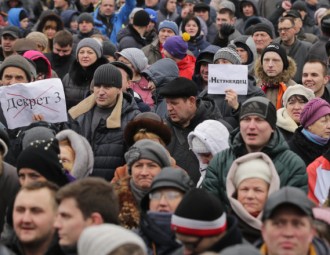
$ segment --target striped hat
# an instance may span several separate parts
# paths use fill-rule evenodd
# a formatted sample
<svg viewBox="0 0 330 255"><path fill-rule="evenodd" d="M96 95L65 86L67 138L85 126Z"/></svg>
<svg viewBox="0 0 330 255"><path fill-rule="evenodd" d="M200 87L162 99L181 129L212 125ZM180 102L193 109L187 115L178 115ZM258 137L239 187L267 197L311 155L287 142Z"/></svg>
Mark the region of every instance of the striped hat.
<svg viewBox="0 0 330 255"><path fill-rule="evenodd" d="M186 193L176 210L172 217L171 224L171 229L177 233L201 237L213 236L218 235L226 231L227 223L227 218L222 205L219 199L205 190L201 189L194 188ZM195 203L198 201L198 204Z"/></svg>

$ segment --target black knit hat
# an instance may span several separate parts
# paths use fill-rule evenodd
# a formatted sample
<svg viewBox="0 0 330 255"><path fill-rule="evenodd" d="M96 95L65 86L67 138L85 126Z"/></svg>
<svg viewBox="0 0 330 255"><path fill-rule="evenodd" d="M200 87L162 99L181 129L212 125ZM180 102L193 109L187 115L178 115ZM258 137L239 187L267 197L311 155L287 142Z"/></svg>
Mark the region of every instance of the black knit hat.
<svg viewBox="0 0 330 255"><path fill-rule="evenodd" d="M57 184L60 186L64 186L65 184L70 183L63 169L59 156L60 153L58 139L51 139L49 140L38 140L32 143L25 149L21 152L17 160L17 168L18 174L21 168L29 168L35 170L48 180Z"/></svg>
<svg viewBox="0 0 330 255"><path fill-rule="evenodd" d="M271 43L264 49L261 55L261 63L263 63L263 59L266 52L275 52L281 57L283 64L283 69L285 70L289 67L289 63L287 55L285 50L280 44L276 43Z"/></svg>
<svg viewBox="0 0 330 255"><path fill-rule="evenodd" d="M122 69L126 72L130 80L132 80L133 76L133 72L131 68L129 66L122 62L118 61L114 61L110 63L110 64Z"/></svg>
<svg viewBox="0 0 330 255"><path fill-rule="evenodd" d="M256 32L260 31L265 32L273 39L273 35L272 30L270 26L264 23L259 23L253 26L253 30L252 35Z"/></svg>
<svg viewBox="0 0 330 255"><path fill-rule="evenodd" d="M205 190L201 189L194 188L189 191L184 196L172 217L171 228L177 233L188 235L203 237L218 235L226 231L227 225L227 219L225 211L220 200L212 194ZM197 206L196 201L199 201Z"/></svg>
<svg viewBox="0 0 330 255"><path fill-rule="evenodd" d="M100 85L112 87L122 88L122 77L121 73L118 69L118 68L108 63L102 65L97 68L94 74L93 80L94 82L94 86L100 86Z"/></svg>
<svg viewBox="0 0 330 255"><path fill-rule="evenodd" d="M303 1L295 1L292 5L291 10L295 10L308 12L307 11L307 6L305 2Z"/></svg>
<svg viewBox="0 0 330 255"><path fill-rule="evenodd" d="M197 86L195 82L189 79L182 77L178 77L168 83L161 88L160 87L159 93L161 96L171 98L177 98L184 97L197 96L198 91Z"/></svg>
<svg viewBox="0 0 330 255"><path fill-rule="evenodd" d="M88 12L85 12L81 13L78 17L78 24L83 23L81 22L85 21L89 23L92 23L94 26L94 20L91 14L87 13Z"/></svg>
<svg viewBox="0 0 330 255"><path fill-rule="evenodd" d="M19 21L21 21L26 18L28 18L28 15L26 11L25 10L21 10L21 12L19 14Z"/></svg>
<svg viewBox="0 0 330 255"><path fill-rule="evenodd" d="M143 10L139 10L141 11L137 11L134 15L133 20L133 25L139 26L141 27L148 26L148 25L150 22L150 18L149 14L145 11Z"/></svg>
<svg viewBox="0 0 330 255"><path fill-rule="evenodd" d="M198 12L200 10L205 10L209 12L210 12L210 6L207 4L202 2L200 3L196 3L198 4L194 5L193 10L194 12Z"/></svg>
<svg viewBox="0 0 330 255"><path fill-rule="evenodd" d="M264 97L256 96L258 97L253 97L247 100L242 104L241 109L240 116L240 120L245 117L251 115L256 115L264 119L269 123L272 128L272 129L276 129L276 123L277 119L276 114L276 109L274 105L272 104L270 100Z"/></svg>
<svg viewBox="0 0 330 255"><path fill-rule="evenodd" d="M103 50L103 55L106 56L111 56L115 58L115 52L117 52L117 48L116 47L112 42L108 41L104 41L102 44Z"/></svg>

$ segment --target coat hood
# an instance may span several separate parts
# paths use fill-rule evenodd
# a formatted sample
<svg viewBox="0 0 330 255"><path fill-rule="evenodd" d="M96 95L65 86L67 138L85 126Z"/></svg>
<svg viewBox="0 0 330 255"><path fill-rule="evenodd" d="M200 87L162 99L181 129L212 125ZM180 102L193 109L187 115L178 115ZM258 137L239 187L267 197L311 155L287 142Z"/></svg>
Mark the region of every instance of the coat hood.
<svg viewBox="0 0 330 255"><path fill-rule="evenodd" d="M21 27L19 17L19 15L22 11L27 12L22 8L11 8L8 12L8 21L9 25L12 25L20 28Z"/></svg>
<svg viewBox="0 0 330 255"><path fill-rule="evenodd" d="M51 78L52 74L51 64L47 57L42 53L38 51L33 50L29 50L24 53L23 56L24 57L33 61L35 61L39 59L41 59L46 63L48 72L47 73L46 78Z"/></svg>
<svg viewBox="0 0 330 255"><path fill-rule="evenodd" d="M215 54L221 47L214 45L210 45L205 48L205 49L200 52L196 60L196 62L194 74L199 74L201 65L201 62L209 62L210 64L213 63L213 58Z"/></svg>
<svg viewBox="0 0 330 255"><path fill-rule="evenodd" d="M249 57L248 58L248 62L245 64L248 65L248 70L250 75L254 75L254 68L255 62L258 57L256 46L251 36L247 36L243 35L238 37L231 42L236 45L234 46L239 47L243 46L245 49L245 47L249 49L248 53Z"/></svg>
<svg viewBox="0 0 330 255"><path fill-rule="evenodd" d="M239 11L242 17L244 17L242 5L247 2L247 3L251 3L254 9L254 15L252 16L259 16L257 4L257 1L255 0L240 0L239 3Z"/></svg>
<svg viewBox="0 0 330 255"><path fill-rule="evenodd" d="M70 28L70 24L74 15L78 16L79 14L79 12L78 11L69 9L70 10L66 10L62 12L61 13L61 18L63 22L65 27L68 28Z"/></svg>

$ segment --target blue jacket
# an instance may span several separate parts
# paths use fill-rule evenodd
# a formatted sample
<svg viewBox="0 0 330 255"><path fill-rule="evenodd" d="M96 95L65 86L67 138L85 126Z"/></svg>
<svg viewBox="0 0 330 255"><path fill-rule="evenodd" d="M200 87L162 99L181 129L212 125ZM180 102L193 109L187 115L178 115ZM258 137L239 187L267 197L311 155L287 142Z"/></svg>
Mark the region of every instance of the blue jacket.
<svg viewBox="0 0 330 255"><path fill-rule="evenodd" d="M111 17L111 23L113 24L113 28L110 35L108 34L107 33L107 28L105 24L98 18L99 12L99 7L94 11L93 15L94 23L94 27L98 29L102 34L107 36L108 38L109 36L110 41L116 45L117 45L117 41L116 37L119 31L121 30L122 26L128 18L131 11L135 8L136 2L135 0L126 0L125 4Z"/></svg>

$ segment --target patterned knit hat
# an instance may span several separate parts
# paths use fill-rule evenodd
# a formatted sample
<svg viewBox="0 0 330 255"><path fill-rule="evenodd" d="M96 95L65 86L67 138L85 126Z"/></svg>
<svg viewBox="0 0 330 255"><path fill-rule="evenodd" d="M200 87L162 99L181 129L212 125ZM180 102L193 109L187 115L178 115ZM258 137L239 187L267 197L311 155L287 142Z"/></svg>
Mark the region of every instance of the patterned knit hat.
<svg viewBox="0 0 330 255"><path fill-rule="evenodd" d="M181 37L183 36L173 36L168 38L167 38L163 45L163 48L170 54L175 58L179 59L183 59L187 54L188 46L187 42Z"/></svg>
<svg viewBox="0 0 330 255"><path fill-rule="evenodd" d="M76 57L78 60L78 54L80 49L84 47L88 47L91 48L96 54L98 59L99 58L101 57L103 53L103 49L101 43L98 41L92 38L83 38L78 44L76 51Z"/></svg>
<svg viewBox="0 0 330 255"><path fill-rule="evenodd" d="M285 70L289 67L289 63L287 55L285 50L280 44L276 43L271 43L264 49L261 55L261 63L263 63L263 60L265 53L270 52L274 52L278 54L281 58L283 63L283 70Z"/></svg>
<svg viewBox="0 0 330 255"><path fill-rule="evenodd" d="M238 53L237 53L235 45L229 44L228 47L222 48L216 52L215 56L214 54L213 63L214 63L219 59L223 59L227 60L231 63L235 65L237 65L241 64L241 59Z"/></svg>
<svg viewBox="0 0 330 255"><path fill-rule="evenodd" d="M220 200L212 194L205 190L201 189L194 188L187 192L181 201L175 212L172 217L171 225L171 229L177 233L194 236L203 237L218 235L226 231L227 225L227 219L226 214ZM196 205L196 201L198 201L198 206Z"/></svg>
<svg viewBox="0 0 330 255"><path fill-rule="evenodd" d="M116 54L117 59L121 56L127 59L133 66L135 70L140 73L141 72L148 66L148 60L145 55L143 51L141 49L133 48L126 48L121 51L116 53L115 56Z"/></svg>
<svg viewBox="0 0 330 255"><path fill-rule="evenodd" d="M112 87L122 88L122 77L121 73L116 66L109 64L104 64L98 67L95 72L94 75L93 79L94 83L94 86L100 86L100 85Z"/></svg>
<svg viewBox="0 0 330 255"><path fill-rule="evenodd" d="M320 98L315 98L311 100L304 106L304 107L301 113L300 118L300 123L305 129L307 128L322 117L330 114L330 104L326 101Z"/></svg>

